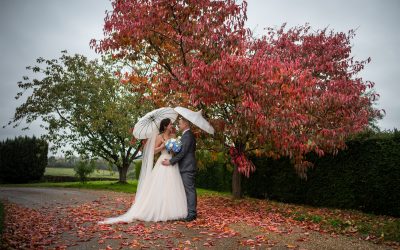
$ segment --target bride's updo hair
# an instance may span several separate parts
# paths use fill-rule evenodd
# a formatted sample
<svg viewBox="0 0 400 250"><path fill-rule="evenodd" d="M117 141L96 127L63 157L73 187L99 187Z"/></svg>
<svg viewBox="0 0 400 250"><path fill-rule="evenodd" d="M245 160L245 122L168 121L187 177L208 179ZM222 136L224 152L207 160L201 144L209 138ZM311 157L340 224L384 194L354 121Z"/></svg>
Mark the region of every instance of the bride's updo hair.
<svg viewBox="0 0 400 250"><path fill-rule="evenodd" d="M166 119L161 120L159 131L161 133L163 133L171 122L172 121L168 118L164 118Z"/></svg>

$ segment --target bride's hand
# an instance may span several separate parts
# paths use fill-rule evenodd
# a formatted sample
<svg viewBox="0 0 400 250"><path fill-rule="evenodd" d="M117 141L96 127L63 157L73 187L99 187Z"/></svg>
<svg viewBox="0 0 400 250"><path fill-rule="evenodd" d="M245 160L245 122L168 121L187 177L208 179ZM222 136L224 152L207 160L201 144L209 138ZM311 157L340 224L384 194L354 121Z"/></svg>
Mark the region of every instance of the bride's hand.
<svg viewBox="0 0 400 250"><path fill-rule="evenodd" d="M163 142L159 145L158 150L161 151L165 148L165 143Z"/></svg>

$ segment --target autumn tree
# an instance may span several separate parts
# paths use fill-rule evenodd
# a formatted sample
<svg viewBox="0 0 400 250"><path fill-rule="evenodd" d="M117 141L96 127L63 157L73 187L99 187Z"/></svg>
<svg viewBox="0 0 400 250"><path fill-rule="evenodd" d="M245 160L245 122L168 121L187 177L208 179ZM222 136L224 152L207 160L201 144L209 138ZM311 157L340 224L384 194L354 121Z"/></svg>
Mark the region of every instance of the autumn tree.
<svg viewBox="0 0 400 250"><path fill-rule="evenodd" d="M113 53L113 57L132 61L132 66L146 64L149 68L146 79L135 71L125 79L138 91L146 91L160 106L169 103L190 105L187 92L192 88L190 82L184 82L183 76L189 73L193 65L193 60L197 58L208 63L218 59L222 51L234 53L246 34L247 30L243 28L245 19L246 1L239 5L234 0L222 1L205 0L197 1L175 1L157 0L153 1L133 0L117 0L112 2L113 10L107 13L105 20L104 31L106 38L100 41L92 40L91 45L100 53L108 52Z"/></svg>
<svg viewBox="0 0 400 250"><path fill-rule="evenodd" d="M376 94L372 91L373 83L361 79L358 74L370 60L356 61L351 57L351 40L355 32L345 33L325 30L312 31L308 25L287 29L267 29L264 37L253 38L250 31L244 28L247 2L202 0L198 1L132 0L128 1L116 0L112 3L113 10L106 15L104 29L105 39L91 42L98 52L112 52L116 58L127 59L134 63L143 63L149 65L148 75L144 78L133 73L125 79L138 89L146 89L150 97L160 105L182 105L204 110L217 129L216 138L229 155L234 165L232 189L234 197L241 197L240 173L248 176L255 168L247 156L254 154L276 157L287 156L291 158L299 174L304 177L310 164L304 157L309 151L321 155L335 152L345 147L345 137L363 130L368 124L368 120L380 113L371 107Z"/></svg>
<svg viewBox="0 0 400 250"><path fill-rule="evenodd" d="M84 55L69 55L64 51L60 59L46 60L42 58L37 59L38 66L26 67L37 77L31 81L27 76L17 85L23 90L16 95L17 99L22 97L24 93L32 93L21 106L17 107L15 114L9 125L18 126L23 120L29 125L23 129L28 129L30 124L39 118L44 122L42 126L47 131L42 137L51 143L51 150L56 153L60 148L66 155L71 155L75 152L86 158L101 158L111 164L116 166L119 172L119 182L126 182L127 171L133 160L140 156L140 141L132 140L131 128L138 118L151 109L151 102L143 98L143 96L131 91L130 86L121 84L121 72L123 65L116 63L104 56L102 61L96 60L88 60Z"/></svg>
<svg viewBox="0 0 400 250"><path fill-rule="evenodd" d="M367 128L370 120L381 116L380 112L371 106L378 96L373 90L374 83L361 79L358 74L370 60L356 61L350 56L351 48L350 42L354 34L353 30L346 33L323 30L311 32L308 25L285 30L284 26L279 29L268 29L268 34L261 38L249 41L240 54L224 54L212 63L198 62L187 79L193 86L190 97L192 103L203 102L213 116L223 121L220 128L224 133L224 141L233 142L229 150L233 163L238 167L238 171L248 176L256 167L247 158L251 153L277 158L284 156L291 158L294 165L301 177L306 177L306 169L313 165L304 158L310 151L322 156L327 153L334 154L345 147L346 138ZM240 177L233 179L240 188ZM240 196L240 190L233 189L235 196Z"/></svg>

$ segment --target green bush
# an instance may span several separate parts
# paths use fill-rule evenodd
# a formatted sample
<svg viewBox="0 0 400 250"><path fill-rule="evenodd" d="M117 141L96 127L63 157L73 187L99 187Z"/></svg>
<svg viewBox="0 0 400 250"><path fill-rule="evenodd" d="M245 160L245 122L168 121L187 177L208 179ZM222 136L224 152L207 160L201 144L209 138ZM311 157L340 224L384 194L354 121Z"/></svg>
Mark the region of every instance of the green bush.
<svg viewBox="0 0 400 250"><path fill-rule="evenodd" d="M25 137L17 137L14 139L8 139L5 141L0 142L0 181L8 183L25 183L31 181L39 180L43 177L47 164L48 144L46 141L32 137L33 138Z"/></svg>
<svg viewBox="0 0 400 250"><path fill-rule="evenodd" d="M96 165L94 161L85 161L81 160L74 166L75 176L78 177L81 183L85 183L87 180L89 175L93 173L95 171L96 167Z"/></svg>

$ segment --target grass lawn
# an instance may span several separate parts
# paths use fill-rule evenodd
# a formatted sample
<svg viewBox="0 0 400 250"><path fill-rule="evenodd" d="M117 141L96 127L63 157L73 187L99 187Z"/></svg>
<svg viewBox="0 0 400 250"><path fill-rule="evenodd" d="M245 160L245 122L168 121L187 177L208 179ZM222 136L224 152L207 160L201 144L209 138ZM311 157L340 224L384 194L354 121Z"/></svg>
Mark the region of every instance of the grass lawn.
<svg viewBox="0 0 400 250"><path fill-rule="evenodd" d="M350 234L357 232L365 237L368 235L373 235L382 240L400 242L400 218L381 215L368 214L360 211L330 208L321 208L304 205L290 204L273 201L268 201L267 210L281 213L284 217L303 222L317 223L323 228L341 234Z"/></svg>
<svg viewBox="0 0 400 250"><path fill-rule="evenodd" d="M131 193L135 193L137 188L137 180L132 180L134 181L129 180L127 184L122 184L115 181L89 181L84 184L79 182L59 182L55 183L49 182L38 183L18 184L1 184L1 186L18 187L53 187L74 188L78 188L100 190L107 190L119 192ZM198 195L219 195L228 196L230 193L226 193L197 188Z"/></svg>

